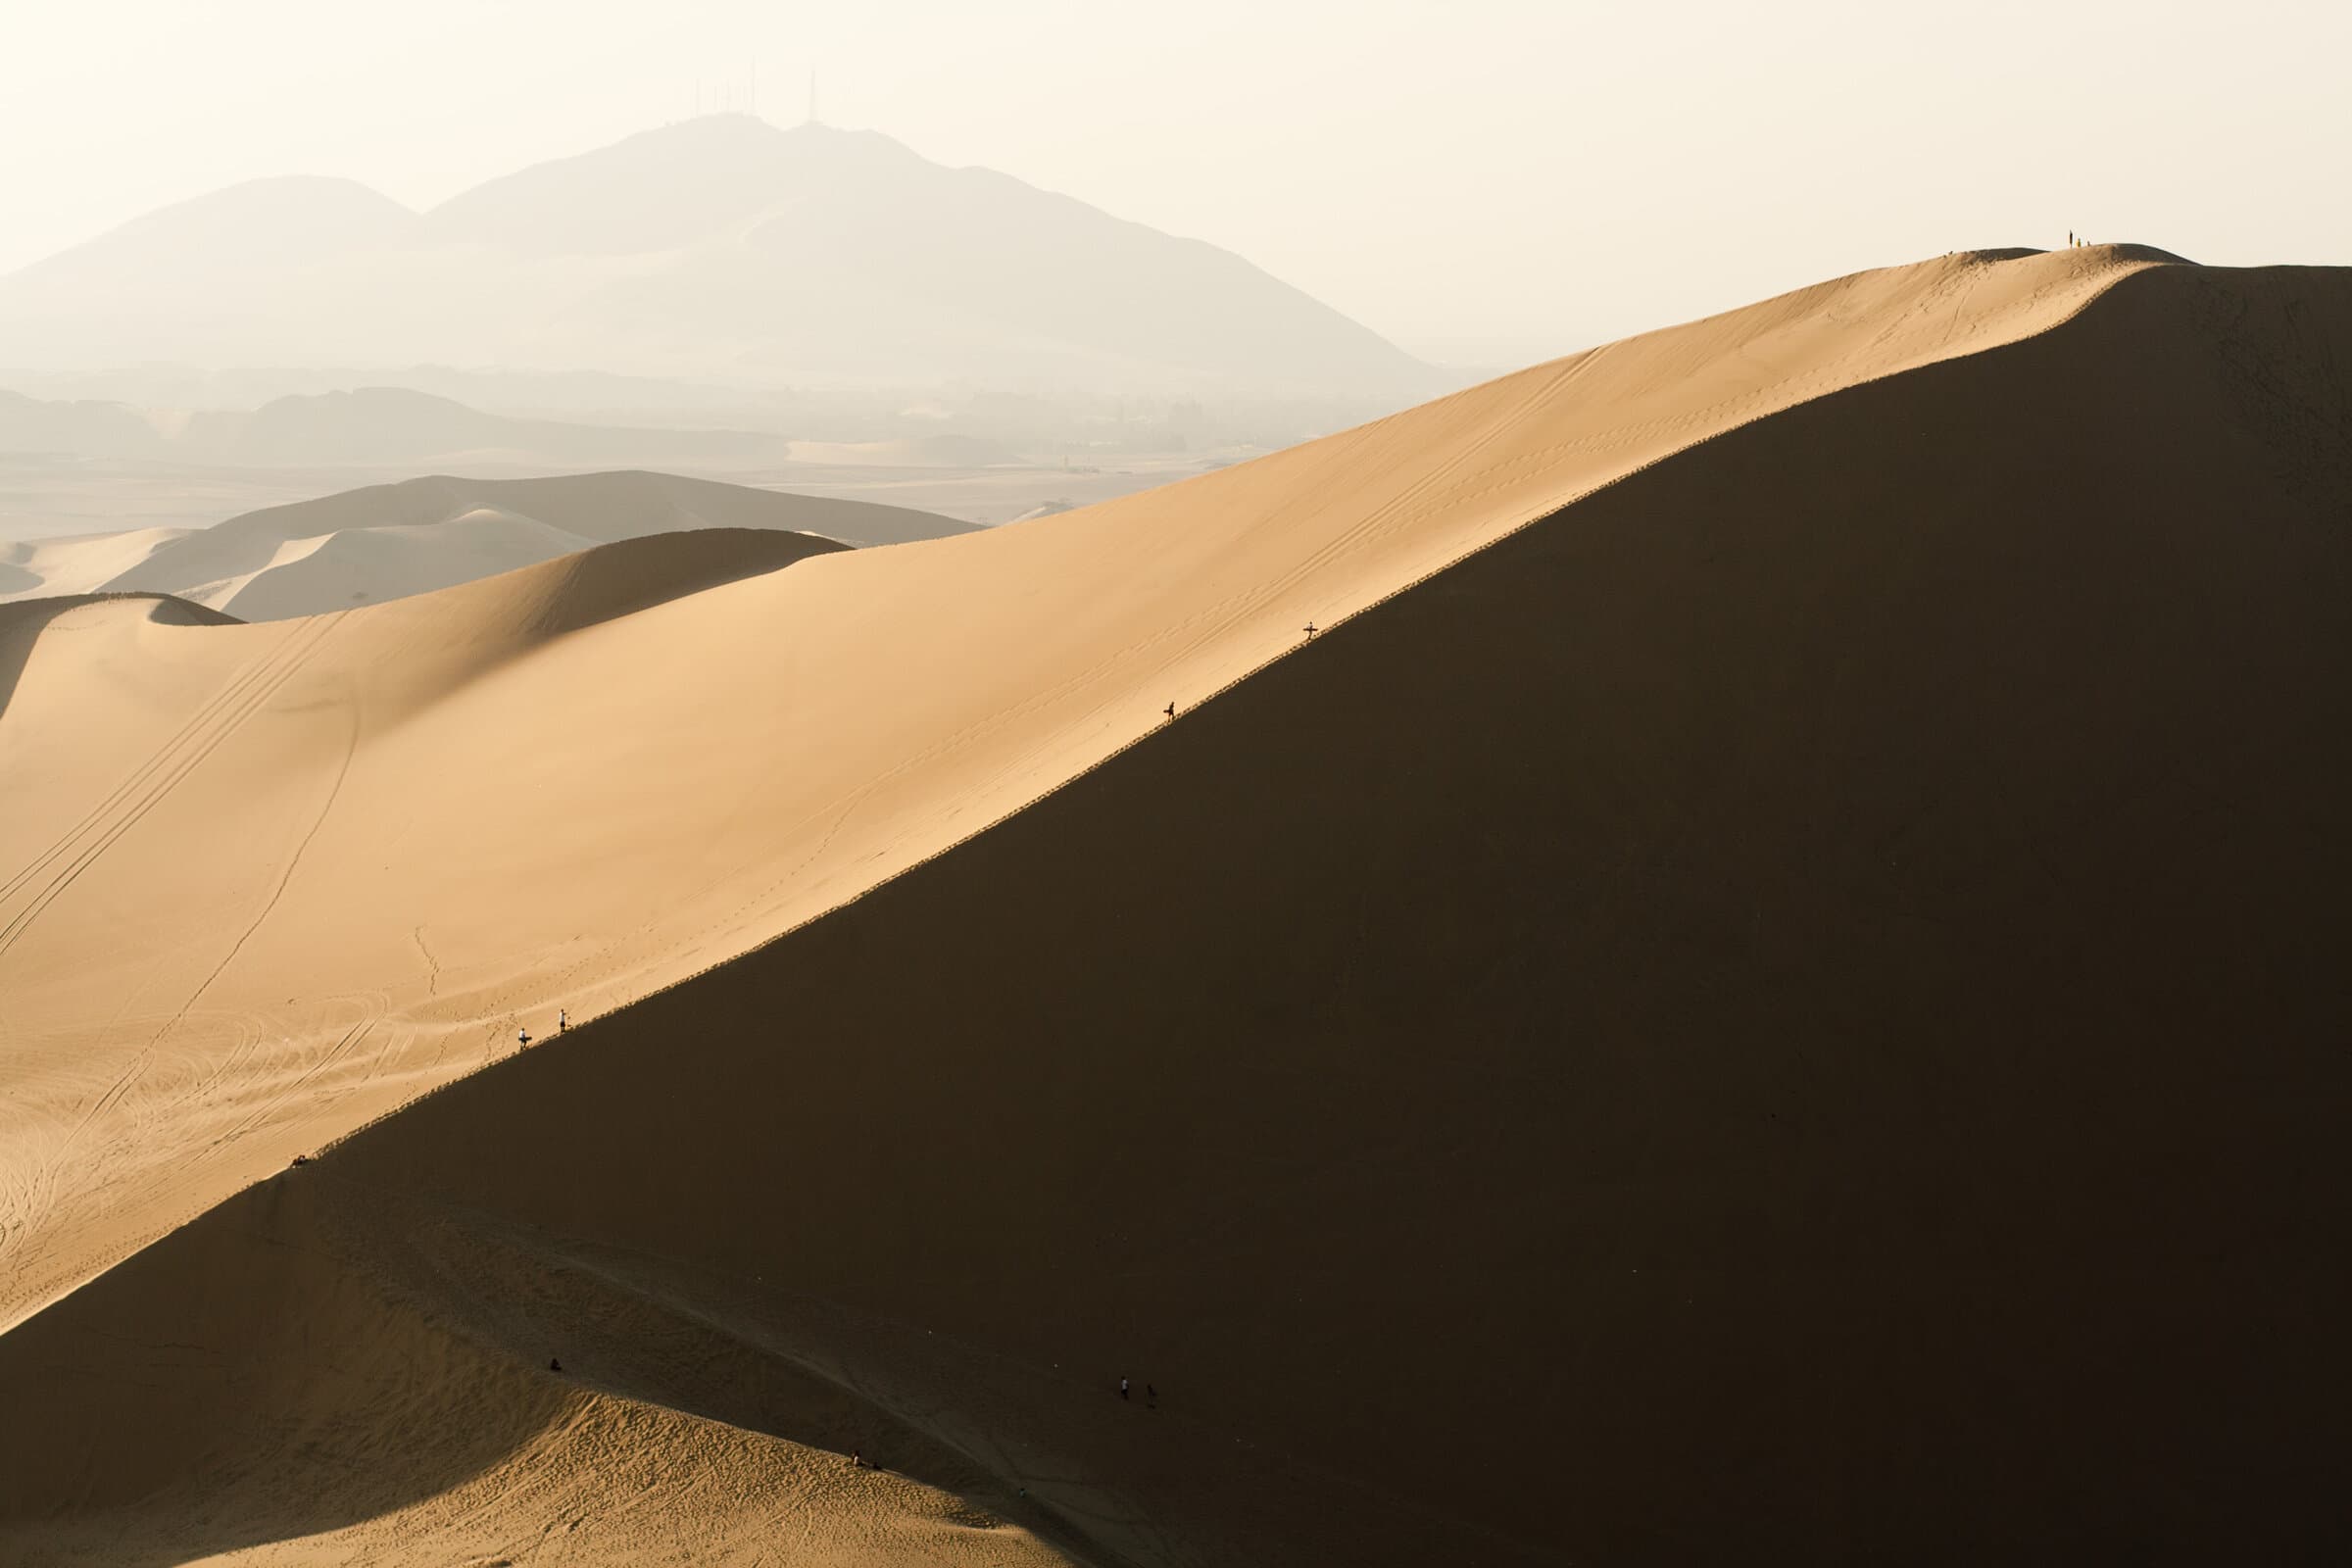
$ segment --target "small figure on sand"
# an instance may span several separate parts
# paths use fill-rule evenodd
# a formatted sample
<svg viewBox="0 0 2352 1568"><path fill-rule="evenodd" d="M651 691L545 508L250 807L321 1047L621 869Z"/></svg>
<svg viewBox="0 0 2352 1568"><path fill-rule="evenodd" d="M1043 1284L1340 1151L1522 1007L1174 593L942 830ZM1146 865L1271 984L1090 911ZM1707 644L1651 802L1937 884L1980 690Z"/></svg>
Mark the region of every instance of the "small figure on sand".
<svg viewBox="0 0 2352 1568"><path fill-rule="evenodd" d="M1311 641L1317 633L1318 628L1311 619L1303 628L1304 635Z"/></svg>
<svg viewBox="0 0 2352 1568"><path fill-rule="evenodd" d="M559 1034L564 1032L567 1027L567 1010L559 1008Z"/></svg>
<svg viewBox="0 0 2352 1568"><path fill-rule="evenodd" d="M1123 1377L1119 1381L1118 1393L1122 1399L1131 1399L1131 1390L1129 1378Z"/></svg>
<svg viewBox="0 0 2352 1568"><path fill-rule="evenodd" d="M1155 1408L1158 1396L1155 1387L1148 1382L1146 1391L1148 1402Z"/></svg>
<svg viewBox="0 0 2352 1568"><path fill-rule="evenodd" d="M517 1029L518 1048L527 1048L531 1042L531 1038L525 1026Z"/></svg>
<svg viewBox="0 0 2352 1568"><path fill-rule="evenodd" d="M549 1369L552 1373L561 1373L563 1369L559 1358L550 1356Z"/></svg>
<svg viewBox="0 0 2352 1568"><path fill-rule="evenodd" d="M1175 716L1176 710L1176 706L1172 700L1165 708L1164 712L1167 716L1171 717Z"/></svg>

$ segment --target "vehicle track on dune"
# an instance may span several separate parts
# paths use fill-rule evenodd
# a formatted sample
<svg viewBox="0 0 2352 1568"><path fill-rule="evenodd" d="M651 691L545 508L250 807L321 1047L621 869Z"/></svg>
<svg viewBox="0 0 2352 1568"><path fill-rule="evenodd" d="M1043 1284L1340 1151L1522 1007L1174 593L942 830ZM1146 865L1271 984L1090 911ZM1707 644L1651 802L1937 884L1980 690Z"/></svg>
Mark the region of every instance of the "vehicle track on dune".
<svg viewBox="0 0 2352 1568"><path fill-rule="evenodd" d="M52 864L86 837L82 848L0 931L0 957L55 900L276 695L341 621L339 615L306 624L236 676L98 808L65 836L41 859ZM52 1160L55 1164L70 1156L95 1122L122 1103L154 1061L159 1045L201 996L202 986L163 1028L148 1039L68 1131Z"/></svg>
<svg viewBox="0 0 2352 1568"><path fill-rule="evenodd" d="M285 654L299 636L299 629L275 642L270 649L240 668L183 721L178 730L95 805L58 840L0 886L0 901L10 898L89 829L103 820L128 795L136 791L153 773L257 680Z"/></svg>
<svg viewBox="0 0 2352 1568"><path fill-rule="evenodd" d="M274 1115L327 1070L351 1059L357 1047L374 1033L389 1012L389 996L382 991L365 993L360 1001L364 1016L341 1031L332 1044L280 1090L246 1114L231 1129L196 1154L192 1164L204 1164L221 1152L270 1123ZM404 1044L416 1034L413 1029L402 1032L399 1043Z"/></svg>
<svg viewBox="0 0 2352 1568"><path fill-rule="evenodd" d="M341 613L306 624L239 673L110 795L0 889L0 902L16 897L48 872L47 880L0 928L0 958L56 900L275 696L341 622Z"/></svg>
<svg viewBox="0 0 2352 1568"><path fill-rule="evenodd" d="M159 1041L172 1031L234 961L275 908L299 867L304 856L328 817L347 778L358 748L360 729L356 707L351 710L351 728L334 779L308 829L288 859L262 909L249 922L225 955L155 1037Z"/></svg>

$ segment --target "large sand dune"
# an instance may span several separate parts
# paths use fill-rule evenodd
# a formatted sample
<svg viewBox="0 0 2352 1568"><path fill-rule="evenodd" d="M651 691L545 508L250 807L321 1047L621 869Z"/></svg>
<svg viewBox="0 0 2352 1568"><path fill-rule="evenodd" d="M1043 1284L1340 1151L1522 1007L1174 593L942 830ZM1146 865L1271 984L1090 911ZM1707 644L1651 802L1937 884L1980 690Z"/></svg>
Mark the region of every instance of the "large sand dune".
<svg viewBox="0 0 2352 1568"><path fill-rule="evenodd" d="M2341 1445L2342 1003L2329 910L2346 873L2346 400L2352 290L2336 272L2222 273L2107 252L1954 260L1854 278L1558 364L1241 469L986 535L821 557L673 597L580 558L396 604L270 626L172 626L94 604L39 627L0 724L6 1048L0 1230L0 1531L39 1561L165 1562L252 1547L255 1561L918 1559L1151 1563L2306 1555L2346 1539L2324 1457ZM423 1088L464 1078L292 1172L252 1180ZM594 1024L471 1077L561 1004Z"/></svg>

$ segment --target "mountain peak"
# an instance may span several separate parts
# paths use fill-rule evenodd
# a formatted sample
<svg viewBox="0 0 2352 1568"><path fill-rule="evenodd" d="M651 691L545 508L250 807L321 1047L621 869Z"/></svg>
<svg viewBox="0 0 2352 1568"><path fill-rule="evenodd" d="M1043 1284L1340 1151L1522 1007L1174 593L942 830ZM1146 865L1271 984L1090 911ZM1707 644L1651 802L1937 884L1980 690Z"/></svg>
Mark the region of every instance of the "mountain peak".
<svg viewBox="0 0 2352 1568"><path fill-rule="evenodd" d="M1431 373L1392 345L1225 250L1169 236L985 169L943 167L881 132L809 122L784 128L746 113L681 121L487 181L418 216L349 180L255 181L154 216L0 288L0 333L38 364L170 357L197 363L403 364L420 353L477 363L596 366L643 374L1136 389L1225 382L1263 390L1428 388Z"/></svg>
<svg viewBox="0 0 2352 1568"><path fill-rule="evenodd" d="M924 162L899 142L876 132L807 123L788 130L746 113L700 117L650 129L586 153L526 168L466 191L430 211L425 222L434 236L537 253L624 254L703 239L754 217L784 195L813 168L918 167ZM648 235L660 235L661 245L648 247Z"/></svg>

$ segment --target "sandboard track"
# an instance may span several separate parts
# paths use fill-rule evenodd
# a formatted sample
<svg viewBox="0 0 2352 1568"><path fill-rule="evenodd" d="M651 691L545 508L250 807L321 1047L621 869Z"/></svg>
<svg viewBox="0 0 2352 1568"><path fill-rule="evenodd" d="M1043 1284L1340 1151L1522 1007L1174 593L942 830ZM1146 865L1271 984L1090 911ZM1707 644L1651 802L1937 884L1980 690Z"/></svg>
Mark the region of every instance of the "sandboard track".
<svg viewBox="0 0 2352 1568"><path fill-rule="evenodd" d="M86 837L89 842L0 928L0 958L4 956L30 925L88 869L274 697L341 622L342 613L300 624L295 632L237 678L78 824L13 878L11 892L18 892Z"/></svg>
<svg viewBox="0 0 2352 1568"><path fill-rule="evenodd" d="M270 647L241 666L188 715L181 726L58 839L0 886L0 901L14 895L22 886L79 839L83 832L103 820L126 795L136 790L255 680L261 678L293 644L303 628L294 626L272 641Z"/></svg>

